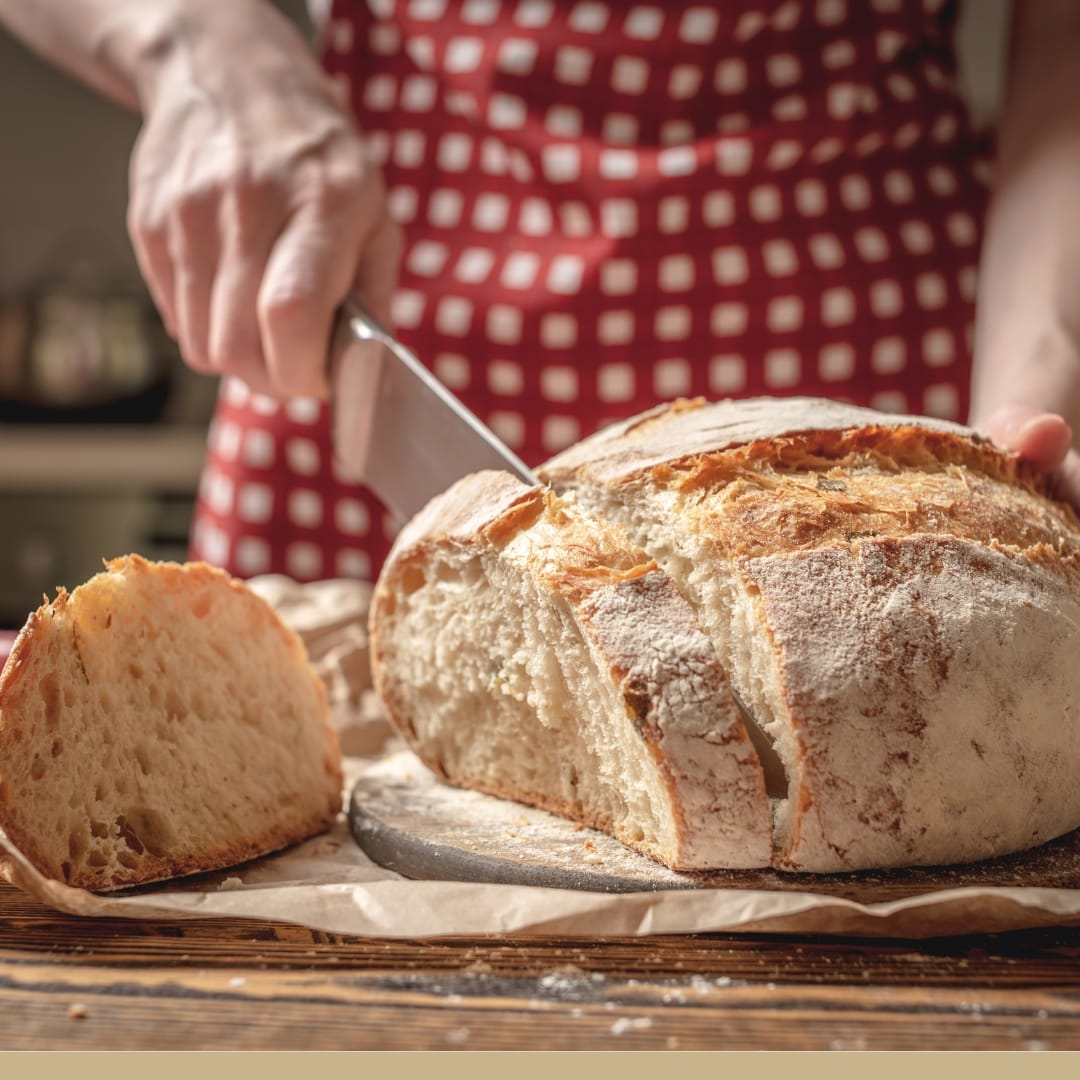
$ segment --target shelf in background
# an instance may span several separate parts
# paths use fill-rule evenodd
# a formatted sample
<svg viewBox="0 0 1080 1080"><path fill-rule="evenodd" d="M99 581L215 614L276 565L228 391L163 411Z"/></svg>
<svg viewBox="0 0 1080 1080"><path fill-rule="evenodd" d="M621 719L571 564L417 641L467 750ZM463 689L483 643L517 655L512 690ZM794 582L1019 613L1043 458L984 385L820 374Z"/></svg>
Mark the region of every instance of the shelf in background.
<svg viewBox="0 0 1080 1080"><path fill-rule="evenodd" d="M160 492L192 493L196 490L206 448L206 430L196 427L172 427L166 424L150 425L8 425L0 426L0 493L28 493L142 490Z"/></svg>

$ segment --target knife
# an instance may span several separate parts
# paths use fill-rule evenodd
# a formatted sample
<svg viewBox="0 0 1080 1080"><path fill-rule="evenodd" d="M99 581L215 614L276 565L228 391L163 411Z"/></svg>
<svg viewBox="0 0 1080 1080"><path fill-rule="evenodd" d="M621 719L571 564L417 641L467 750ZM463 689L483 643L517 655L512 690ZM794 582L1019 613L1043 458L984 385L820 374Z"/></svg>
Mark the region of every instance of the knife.
<svg viewBox="0 0 1080 1080"><path fill-rule="evenodd" d="M401 521L411 518L432 498L469 473L487 469L508 470L530 486L540 483L530 469L420 362L418 358L351 296L339 308L331 342L330 373L333 447L338 475L348 482L364 482Z"/></svg>

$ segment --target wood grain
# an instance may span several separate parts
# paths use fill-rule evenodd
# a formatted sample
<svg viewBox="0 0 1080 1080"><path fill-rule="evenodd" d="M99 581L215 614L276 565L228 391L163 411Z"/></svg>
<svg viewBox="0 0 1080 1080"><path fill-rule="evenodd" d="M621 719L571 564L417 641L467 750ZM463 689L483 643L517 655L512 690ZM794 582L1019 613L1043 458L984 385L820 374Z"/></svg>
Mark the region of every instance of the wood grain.
<svg viewBox="0 0 1080 1080"><path fill-rule="evenodd" d="M716 935L582 941L483 939L425 942L342 937L282 924L218 920L183 923L76 919L53 912L8 886L0 886L0 1049L662 1049L1080 1049L1080 930L1054 930L914 943L811 938Z"/></svg>

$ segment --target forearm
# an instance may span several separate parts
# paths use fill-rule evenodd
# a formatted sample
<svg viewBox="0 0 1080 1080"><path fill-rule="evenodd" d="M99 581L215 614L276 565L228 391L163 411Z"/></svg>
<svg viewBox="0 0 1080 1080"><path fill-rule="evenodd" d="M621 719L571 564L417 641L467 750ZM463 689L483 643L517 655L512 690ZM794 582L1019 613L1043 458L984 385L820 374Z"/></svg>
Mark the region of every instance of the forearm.
<svg viewBox="0 0 1080 1080"><path fill-rule="evenodd" d="M1026 0L1016 4L1009 88L1000 131L997 177L987 224L980 274L972 410L972 422L980 423L1002 405L1025 405L1061 414L1080 433L1080 198L1080 86L1075 77L1075 59L1080 49L1080 6L1072 0Z"/></svg>
<svg viewBox="0 0 1080 1080"><path fill-rule="evenodd" d="M184 0L33 0L0 0L0 21L29 47L51 62L102 93L130 108L138 108L142 80L153 54L164 48Z"/></svg>
<svg viewBox="0 0 1080 1080"><path fill-rule="evenodd" d="M252 37L256 27L264 36L269 22L271 37L298 36L286 19L263 0L0 0L0 22L35 52L98 91L129 108L145 110L161 79L168 73L188 66L200 40L215 39L216 55L245 56L260 42Z"/></svg>

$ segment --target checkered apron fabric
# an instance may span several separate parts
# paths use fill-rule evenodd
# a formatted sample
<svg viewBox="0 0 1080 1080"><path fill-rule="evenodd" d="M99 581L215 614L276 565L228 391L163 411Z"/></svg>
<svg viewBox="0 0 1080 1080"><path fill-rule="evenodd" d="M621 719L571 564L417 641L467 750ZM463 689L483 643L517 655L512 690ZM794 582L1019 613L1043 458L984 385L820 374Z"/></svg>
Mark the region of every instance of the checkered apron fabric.
<svg viewBox="0 0 1080 1080"><path fill-rule="evenodd" d="M322 35L326 67L344 86L388 187L390 212L406 230L407 248L392 315L402 339L527 462L536 463L608 422L678 396L817 395L898 411L962 419L967 411L976 266L986 194L987 150L958 94L952 40L956 4L934 0L684 0L664 4L535 0L337 0ZM193 553L243 576L276 571L301 580L376 575L394 529L372 494L334 478L325 405L307 399L280 405L229 381L220 396L193 532Z"/></svg>

